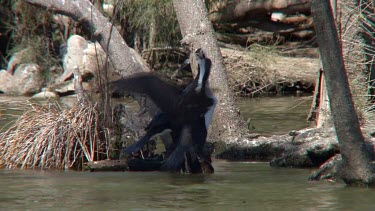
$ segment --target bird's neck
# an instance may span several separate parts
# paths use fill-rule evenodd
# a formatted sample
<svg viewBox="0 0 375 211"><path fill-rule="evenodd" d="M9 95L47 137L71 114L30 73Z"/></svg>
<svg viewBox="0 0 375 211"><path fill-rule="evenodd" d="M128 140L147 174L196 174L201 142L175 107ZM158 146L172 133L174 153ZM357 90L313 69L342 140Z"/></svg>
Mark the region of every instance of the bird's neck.
<svg viewBox="0 0 375 211"><path fill-rule="evenodd" d="M198 61L198 67L197 83L197 87L195 89L196 92L201 92L203 88L204 90L207 80L206 74L208 74L208 70L206 68L206 60L203 59Z"/></svg>

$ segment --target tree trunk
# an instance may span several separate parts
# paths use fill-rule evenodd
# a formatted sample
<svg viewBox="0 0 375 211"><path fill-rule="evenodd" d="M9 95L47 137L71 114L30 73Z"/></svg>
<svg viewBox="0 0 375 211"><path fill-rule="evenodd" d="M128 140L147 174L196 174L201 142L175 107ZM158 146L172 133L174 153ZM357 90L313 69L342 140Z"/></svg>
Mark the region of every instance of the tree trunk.
<svg viewBox="0 0 375 211"><path fill-rule="evenodd" d="M99 42L103 49L107 49L108 43L109 45L108 51L106 52L111 60L114 67L123 77L137 72L144 71L148 72L150 71L147 65L139 55L134 50L127 46L120 34L114 26L111 31L111 25L108 20L98 10L95 6L91 4L89 0L71 1L73 0L23 0L26 2L34 5L43 7L54 12L68 16L77 21L84 23L92 32L92 33Z"/></svg>
<svg viewBox="0 0 375 211"><path fill-rule="evenodd" d="M370 153L366 149L364 139L354 107L346 73L346 71L342 55L342 47L341 47L329 1L323 0L314 0L312 4L312 11L316 26L317 41L319 46L327 84L327 93L330 100L330 106L333 120L340 147L340 151L342 156L342 162L340 166L340 176L347 184L354 185L367 185L373 182L372 173L370 167Z"/></svg>
<svg viewBox="0 0 375 211"><path fill-rule="evenodd" d="M216 40L211 22L207 19L207 10L203 0L174 0L173 2L183 38L182 42L189 45L192 50L200 48L204 48L207 53L207 57L212 60L212 64L211 75L209 80L211 88L214 90L214 94L218 99L218 103L216 107L213 123L209 132L209 140L225 141L226 143L238 141L245 129L243 121L239 114L239 110L234 103L235 101L232 92L228 86L226 71L221 53Z"/></svg>

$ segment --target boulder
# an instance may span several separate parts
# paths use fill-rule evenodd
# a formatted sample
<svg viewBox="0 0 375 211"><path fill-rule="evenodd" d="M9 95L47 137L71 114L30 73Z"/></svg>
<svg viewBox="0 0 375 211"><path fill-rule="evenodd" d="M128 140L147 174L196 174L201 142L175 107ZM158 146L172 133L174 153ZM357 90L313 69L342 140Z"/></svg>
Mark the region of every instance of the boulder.
<svg viewBox="0 0 375 211"><path fill-rule="evenodd" d="M0 71L0 90L6 94L23 95L31 95L36 93L40 91L44 82L41 71L39 66L35 64L19 64L15 70L13 75L6 71Z"/></svg>
<svg viewBox="0 0 375 211"><path fill-rule="evenodd" d="M66 54L64 55L63 62L63 66L64 72L62 76L60 78L60 82L66 81L66 80L70 79L73 75L73 71L76 66L81 70L83 69L83 50L87 48L88 44L88 42L82 37L77 35L73 35L68 39L67 43Z"/></svg>
<svg viewBox="0 0 375 211"><path fill-rule="evenodd" d="M106 55L104 51L98 43L90 43L82 37L77 35L72 35L68 40L67 44L66 53L63 59L63 66L64 72L62 76L60 77L59 82L63 82L71 78L72 78L75 66L79 69L83 79L91 78L98 72L98 68L102 69L105 61Z"/></svg>
<svg viewBox="0 0 375 211"><path fill-rule="evenodd" d="M42 72L38 64L20 64L16 69L14 74L14 78L15 80L13 83L13 87L15 88L15 92L16 94L25 95L29 95L34 94L40 92L41 89L43 85L44 81L42 77Z"/></svg>

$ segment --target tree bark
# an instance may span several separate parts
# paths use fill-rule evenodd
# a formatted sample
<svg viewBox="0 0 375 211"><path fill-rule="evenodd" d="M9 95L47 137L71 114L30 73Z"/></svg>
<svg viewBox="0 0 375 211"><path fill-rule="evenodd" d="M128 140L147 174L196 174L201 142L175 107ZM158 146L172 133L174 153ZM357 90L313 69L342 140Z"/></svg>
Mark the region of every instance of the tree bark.
<svg viewBox="0 0 375 211"><path fill-rule="evenodd" d="M323 0L314 0L312 3L312 10L314 19L316 23L316 28L317 40L320 51L327 84L327 93L330 100L330 107L342 157L342 162L340 166L340 176L347 184L354 185L367 185L373 183L374 179L370 168L370 152L366 150L364 139L354 107L342 54L342 49L337 32L332 12L329 1Z"/></svg>
<svg viewBox="0 0 375 211"><path fill-rule="evenodd" d="M242 134L246 131L244 125L245 125L239 114L239 110L234 103L235 101L232 92L228 86L226 71L221 53L216 40L211 22L207 19L207 10L203 0L174 0L173 2L183 38L182 43L189 44L192 50L202 48L206 50L208 59L209 57L212 61L212 65L210 78L209 80L211 88L214 90L214 95L218 98L218 103L216 107L212 126L209 132L209 139L217 141L234 142L239 141Z"/></svg>
<svg viewBox="0 0 375 211"><path fill-rule="evenodd" d="M111 60L115 70L123 76L126 76L137 72L144 71L148 72L150 71L147 65L139 55L134 50L127 46L120 34L114 26L111 34L111 25L107 18L103 16L93 4L88 0L73 1L71 0L24 0L24 1L33 5L43 7L53 12L65 15L77 21L83 22L92 32L92 33L99 42L103 49L107 49L109 43L108 52L106 52Z"/></svg>

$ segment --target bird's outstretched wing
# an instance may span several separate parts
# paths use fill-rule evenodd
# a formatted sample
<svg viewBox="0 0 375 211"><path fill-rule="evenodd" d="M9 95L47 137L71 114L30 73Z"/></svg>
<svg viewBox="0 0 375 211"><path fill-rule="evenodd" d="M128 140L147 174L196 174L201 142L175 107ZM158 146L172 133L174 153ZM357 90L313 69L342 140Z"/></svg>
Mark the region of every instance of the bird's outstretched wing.
<svg viewBox="0 0 375 211"><path fill-rule="evenodd" d="M147 73L139 73L133 75L129 77L123 78L116 81L110 83L113 90L119 93L123 93L130 94L134 93L147 95L159 108L162 112L171 113L175 112L175 107L179 97L182 91L179 87L170 84L153 74Z"/></svg>

